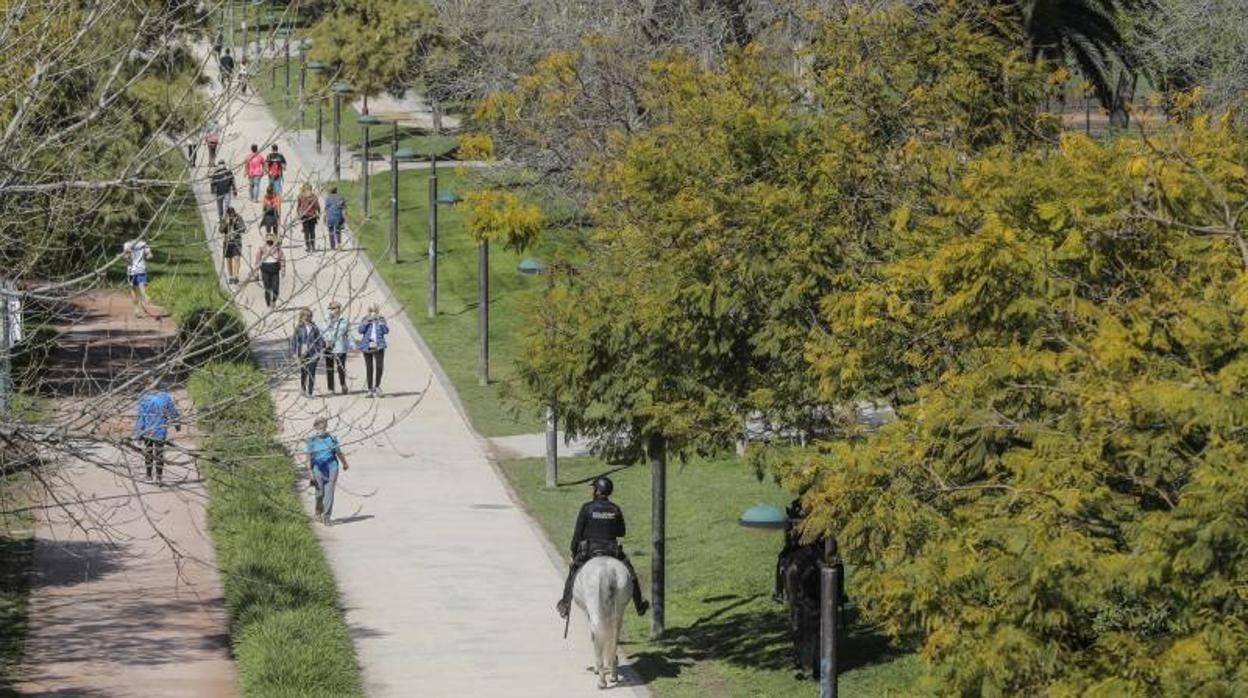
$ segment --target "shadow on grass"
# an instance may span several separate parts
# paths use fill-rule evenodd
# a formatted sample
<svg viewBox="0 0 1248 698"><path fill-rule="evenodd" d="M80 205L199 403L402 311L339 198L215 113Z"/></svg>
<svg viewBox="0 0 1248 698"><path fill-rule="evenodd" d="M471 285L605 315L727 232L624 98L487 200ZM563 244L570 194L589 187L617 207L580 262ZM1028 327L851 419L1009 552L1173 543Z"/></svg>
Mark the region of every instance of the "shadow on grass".
<svg viewBox="0 0 1248 698"><path fill-rule="evenodd" d="M785 607L762 600L762 593L747 597L732 595L711 597L704 601L728 602L687 626L668 628L663 638L644 651L632 653L632 666L646 684L660 678L674 678L697 663L713 660L743 668L764 671L796 671L793 661L793 648L789 635ZM842 636L839 663L841 672L889 661L904 652L891 645L887 637L860 626L852 625ZM856 615L851 608L847 613L847 622L853 623Z"/></svg>

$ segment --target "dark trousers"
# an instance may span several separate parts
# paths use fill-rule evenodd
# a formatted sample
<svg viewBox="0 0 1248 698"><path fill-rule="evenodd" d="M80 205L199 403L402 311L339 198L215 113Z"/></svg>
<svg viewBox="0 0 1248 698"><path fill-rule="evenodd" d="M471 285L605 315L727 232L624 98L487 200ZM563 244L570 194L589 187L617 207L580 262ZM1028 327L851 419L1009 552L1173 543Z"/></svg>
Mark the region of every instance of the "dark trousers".
<svg viewBox="0 0 1248 698"><path fill-rule="evenodd" d="M318 357L314 355L310 357L300 357L300 376L301 390L305 393L310 395L314 393L315 387L315 377L318 361Z"/></svg>
<svg viewBox="0 0 1248 698"><path fill-rule="evenodd" d="M151 479L154 467L157 479L163 478L164 456L164 441L162 440L147 438L142 438L142 449L147 477Z"/></svg>
<svg viewBox="0 0 1248 698"><path fill-rule="evenodd" d="M317 222L317 218L305 218L301 220L306 250L312 252L315 248L315 235Z"/></svg>
<svg viewBox="0 0 1248 698"><path fill-rule="evenodd" d="M265 262L260 265L260 269L264 291L264 296L267 307L271 308L279 297L280 271L280 265L275 262Z"/></svg>
<svg viewBox="0 0 1248 698"><path fill-rule="evenodd" d="M572 595L575 578L581 567L595 556L607 553L600 553L596 554L587 550L583 550L571 562L566 580L562 598L562 602L570 602ZM632 597L635 607L640 608L642 603L642 592L637 574L630 561L623 551L622 547L617 546L615 554L609 555L621 561L629 572L632 582Z"/></svg>
<svg viewBox="0 0 1248 698"><path fill-rule="evenodd" d="M198 145L198 143L189 143L187 146L187 156L189 163L192 167L196 165Z"/></svg>
<svg viewBox="0 0 1248 698"><path fill-rule="evenodd" d="M212 166L216 164L216 156L218 148L218 145L213 143L207 143L209 165Z"/></svg>
<svg viewBox="0 0 1248 698"><path fill-rule="evenodd" d="M379 349L371 351L366 351L363 353L366 371L366 388L371 391L379 388L384 366L384 361L385 349Z"/></svg>
<svg viewBox="0 0 1248 698"><path fill-rule="evenodd" d="M328 390L332 392L335 388L334 372L336 368L342 393L347 393L347 385L345 375L345 370L346 354L326 351L324 355Z"/></svg>

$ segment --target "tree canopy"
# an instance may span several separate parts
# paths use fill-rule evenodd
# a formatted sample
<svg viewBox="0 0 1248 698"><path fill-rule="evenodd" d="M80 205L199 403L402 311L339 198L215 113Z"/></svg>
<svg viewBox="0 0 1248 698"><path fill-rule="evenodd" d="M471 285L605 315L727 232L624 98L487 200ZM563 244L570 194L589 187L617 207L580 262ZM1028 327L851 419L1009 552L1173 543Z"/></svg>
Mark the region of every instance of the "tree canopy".
<svg viewBox="0 0 1248 698"><path fill-rule="evenodd" d="M805 489L806 535L834 534L855 571L851 586L864 620L920 647L939 691L969 695L1235 694L1247 689L1248 484L1238 475L1245 454L1248 249L1240 219L1248 207L1248 140L1231 119L1198 115L1154 137L1125 136L1103 143L1059 132L1040 108L1051 68L1030 59L1008 15L948 1L926 8L855 9L819 26L797 72L756 45L734 51L720 67L677 52L652 65L637 99L650 124L643 130L608 129L600 153L577 170L589 188L590 235L586 262L560 266L527 336L519 370L535 399L554 397L568 431L597 438L602 453L631 460L647 436L661 435L679 451L715 452L754 431L752 454L794 490ZM853 404L881 399L895 406L899 419L873 432L855 423ZM529 109L562 108L566 89L547 73Z"/></svg>

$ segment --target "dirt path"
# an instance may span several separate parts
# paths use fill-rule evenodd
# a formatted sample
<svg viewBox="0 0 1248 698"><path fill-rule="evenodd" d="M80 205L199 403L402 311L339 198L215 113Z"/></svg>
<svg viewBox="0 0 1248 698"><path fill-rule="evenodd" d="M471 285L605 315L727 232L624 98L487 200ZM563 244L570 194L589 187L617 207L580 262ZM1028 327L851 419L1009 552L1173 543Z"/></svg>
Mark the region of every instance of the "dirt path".
<svg viewBox="0 0 1248 698"><path fill-rule="evenodd" d="M225 617L204 510L204 491L192 458L171 448L163 489L143 481L142 464L134 455L111 447L95 455L110 468L74 461L61 464L54 474L73 489L59 488L60 504L47 502L39 514L31 582L30 627L18 690L22 695L111 697L132 696L235 696L235 670L229 655ZM83 299L79 320L62 331L56 376L59 409L67 409L133 374L139 361L154 356L174 331L169 320L134 319L129 299L122 294L96 294ZM113 433L129 428L129 414L117 410L117 418L100 426ZM174 439L188 446L192 437L184 433ZM181 407L189 406L185 396L174 393Z"/></svg>

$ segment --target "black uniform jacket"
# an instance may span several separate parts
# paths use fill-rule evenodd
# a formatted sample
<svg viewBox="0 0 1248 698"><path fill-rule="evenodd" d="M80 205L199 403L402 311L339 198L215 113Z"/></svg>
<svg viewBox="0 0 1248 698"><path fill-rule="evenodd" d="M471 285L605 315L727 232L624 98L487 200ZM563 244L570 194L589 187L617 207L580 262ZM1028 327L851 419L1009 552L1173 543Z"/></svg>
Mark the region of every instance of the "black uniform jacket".
<svg viewBox="0 0 1248 698"><path fill-rule="evenodd" d="M625 535L626 530L623 512L615 503L604 499L595 499L583 505L578 515L571 544L571 552L574 557L578 554L581 541L585 540L602 541L613 541Z"/></svg>

